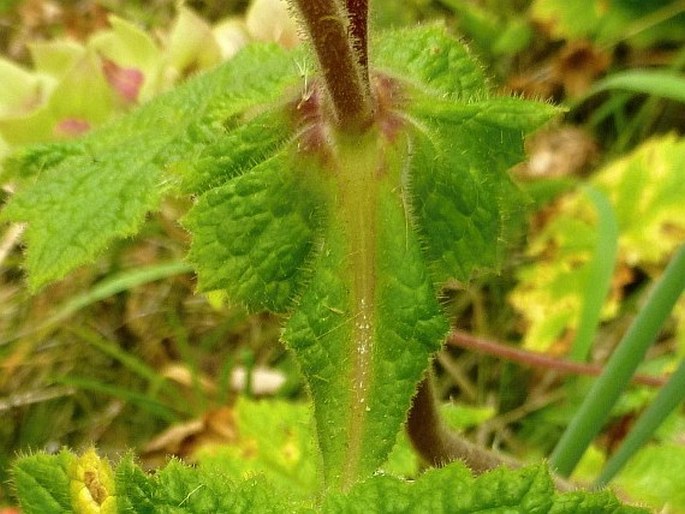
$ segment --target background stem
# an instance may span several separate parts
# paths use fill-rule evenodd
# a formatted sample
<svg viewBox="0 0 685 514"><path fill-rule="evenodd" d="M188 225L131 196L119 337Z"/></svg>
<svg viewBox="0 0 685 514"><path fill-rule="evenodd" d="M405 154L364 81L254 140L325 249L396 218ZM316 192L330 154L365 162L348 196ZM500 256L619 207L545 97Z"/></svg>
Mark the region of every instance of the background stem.
<svg viewBox="0 0 685 514"><path fill-rule="evenodd" d="M432 382L432 377L430 373L420 383L409 412L406 427L409 438L414 448L428 464L438 467L443 466L455 460L461 460L477 475L501 466L506 466L510 468L517 468L522 465L513 458L493 452L472 443L445 425L440 416ZM555 485L560 491L570 491L576 488L573 484L560 477L552 475Z"/></svg>

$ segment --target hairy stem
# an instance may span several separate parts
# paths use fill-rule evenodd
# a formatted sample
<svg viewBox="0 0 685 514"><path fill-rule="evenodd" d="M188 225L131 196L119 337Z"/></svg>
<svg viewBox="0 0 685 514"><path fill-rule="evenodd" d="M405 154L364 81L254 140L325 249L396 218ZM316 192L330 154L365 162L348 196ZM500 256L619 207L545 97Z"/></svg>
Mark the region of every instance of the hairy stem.
<svg viewBox="0 0 685 514"><path fill-rule="evenodd" d="M430 373L420 383L409 412L406 427L407 433L414 448L428 464L438 467L443 466L455 460L462 460L474 473L479 474L501 466L516 468L522 466L517 460L486 449L472 443L447 427L439 415L438 406L432 384L432 377ZM557 488L562 491L570 491L576 488L572 483L556 475L552 477Z"/></svg>
<svg viewBox="0 0 685 514"><path fill-rule="evenodd" d="M338 0L292 0L299 12L304 26L316 54L336 118L337 123L341 128L349 130L360 129L368 125L372 117L372 106L368 76L368 72L363 72L358 57L366 54L366 10L362 8L365 2L348 2L355 6L353 22L350 27L350 20ZM357 28L363 19L364 31Z"/></svg>
<svg viewBox="0 0 685 514"><path fill-rule="evenodd" d="M368 84L369 80L368 69L368 0L346 0L347 11L350 22L349 32L353 47L355 51L361 74L364 81Z"/></svg>
<svg viewBox="0 0 685 514"><path fill-rule="evenodd" d="M457 459L461 460L476 473L481 473L505 464L510 467L518 467L518 463L514 460L479 447L463 438L446 426L440 417L430 375L420 383L407 420L407 432L414 447L421 457L431 465L439 467Z"/></svg>

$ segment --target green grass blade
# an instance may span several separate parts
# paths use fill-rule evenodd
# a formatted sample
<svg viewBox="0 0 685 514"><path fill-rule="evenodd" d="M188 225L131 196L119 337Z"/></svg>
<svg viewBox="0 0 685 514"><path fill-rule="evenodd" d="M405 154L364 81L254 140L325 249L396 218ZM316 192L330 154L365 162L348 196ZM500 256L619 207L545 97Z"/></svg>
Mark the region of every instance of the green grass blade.
<svg viewBox="0 0 685 514"><path fill-rule="evenodd" d="M134 391L115 385L106 384L97 380L92 379L85 377L67 376L56 379L57 383L73 386L82 389L111 396L139 406L147 412L167 422L172 423L179 420L179 416L171 409L157 401L149 397L147 394Z"/></svg>
<svg viewBox="0 0 685 514"><path fill-rule="evenodd" d="M685 398L685 360L683 360L676 371L651 404L640 417L617 451L611 457L594 483L596 487L604 487L623 467L629 460L652 435L666 418Z"/></svg>
<svg viewBox="0 0 685 514"><path fill-rule="evenodd" d="M58 311L45 321L44 327L61 322L82 308L132 288L169 277L189 272L193 269L190 264L182 261L171 261L125 271L109 277L85 292L74 297L60 307Z"/></svg>
<svg viewBox="0 0 685 514"><path fill-rule="evenodd" d="M680 102L685 102L685 75L674 71L666 70L643 70L637 69L615 73L597 82L590 92L588 96L609 90L623 90L635 93L641 93L664 98Z"/></svg>
<svg viewBox="0 0 685 514"><path fill-rule="evenodd" d="M154 398L159 393L160 389L172 395L173 398L176 394L166 378L139 358L132 354L124 350L117 344L102 338L88 330L77 328L72 330L79 338L88 344L122 364L127 369L148 382L148 389L146 394Z"/></svg>
<svg viewBox="0 0 685 514"><path fill-rule="evenodd" d="M600 318L603 304L611 286L612 277L618 252L618 223L611 204L606 196L600 191L588 185L584 190L593 203L598 214L597 243L592 261L583 298L583 305L579 324L570 353L571 359L578 361L586 361L589 354Z"/></svg>
<svg viewBox="0 0 685 514"><path fill-rule="evenodd" d="M561 438L550 457L551 466L564 476L569 476L593 439L601 429L620 395L625 389L647 350L658 335L659 331L685 286L685 244L679 249L654 288L645 304L607 364L604 372L595 383Z"/></svg>
<svg viewBox="0 0 685 514"><path fill-rule="evenodd" d="M0 339L0 345L6 344L11 341L48 328L64 321L83 308L114 295L141 285L189 272L193 269L191 265L182 261L171 261L124 271L108 277L82 293L73 297L57 308L56 312L50 316L37 326L25 332L17 334L5 339Z"/></svg>
<svg viewBox="0 0 685 514"><path fill-rule="evenodd" d="M616 91L608 97L604 103L591 113L588 121L588 125L593 128L600 126L606 120L612 117L616 117L625 107L632 97L630 93L623 91ZM575 109L581 106L588 97L584 97L580 100L572 105L572 109Z"/></svg>

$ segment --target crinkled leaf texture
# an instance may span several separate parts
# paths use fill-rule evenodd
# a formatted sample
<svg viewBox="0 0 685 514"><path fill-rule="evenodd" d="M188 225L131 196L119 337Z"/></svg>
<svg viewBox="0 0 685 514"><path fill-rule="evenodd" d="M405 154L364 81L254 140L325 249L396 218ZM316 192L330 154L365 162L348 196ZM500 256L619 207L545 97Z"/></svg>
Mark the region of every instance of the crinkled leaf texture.
<svg viewBox="0 0 685 514"><path fill-rule="evenodd" d="M39 512L62 513L67 513L71 511L71 504L69 492L69 477L67 472L70 463L74 460L74 455L63 452L56 456L50 456L43 454L38 454L20 459L15 463L12 474L14 486L23 511L27 513Z"/></svg>
<svg viewBox="0 0 685 514"><path fill-rule="evenodd" d="M523 200L505 172L522 158L522 137L554 114L552 106L515 99L491 97L482 71L463 46L439 27L431 26L383 34L372 47L373 81L377 94L376 123L363 134L341 134L326 117L320 83L312 76L303 88L294 61L305 58L268 47L253 47L231 62L158 99L131 116L75 144L32 150L10 163L22 174L39 174L39 180L12 199L3 217L29 222L27 265L34 288L89 260L115 236L130 235L171 186L196 195L197 202L183 221L193 236L189 259L197 269L201 291L225 289L231 299L254 310L265 309L289 314L282 337L297 356L314 400L314 415L327 487L346 490L378 469L393 446L417 384L449 327L437 300L439 286L451 277L465 282L476 272L496 268Z"/></svg>
<svg viewBox="0 0 685 514"><path fill-rule="evenodd" d="M562 494L556 493L551 479L543 465L515 470L501 468L474 478L463 464L457 462L443 468L429 470L412 482L390 476L376 475L356 485L347 493L332 493L320 499L293 499L287 489L276 489L259 475L237 480L226 475L219 460L210 465L190 467L174 460L153 475L146 474L127 456L112 471L108 462L97 457L92 450L80 457L65 451L53 456L39 454L19 459L13 469L17 494L24 514L91 513L171 514L254 513L393 514L453 513L458 514L480 513L583 514L638 514L646 510L620 505L614 496L607 491L591 493L581 491Z"/></svg>
<svg viewBox="0 0 685 514"><path fill-rule="evenodd" d="M23 513L85 513L115 514L118 512L115 480L111 467L107 461L98 457L94 450L90 449L79 457L65 450L56 455L37 454L19 459L13 467L13 478Z"/></svg>
<svg viewBox="0 0 685 514"><path fill-rule="evenodd" d="M182 86L152 101L137 111L75 142L29 147L10 158L6 164L7 171L24 180L24 186L3 211L1 219L28 222L26 262L30 285L34 290L61 277L78 266L90 261L116 237L128 236L137 232L147 213L157 207L162 197L169 192L188 166L198 167L190 185L195 189L202 188L206 177L201 172L212 164L222 170L207 180L223 180L227 173L238 173L242 167L260 159L261 151L285 135L283 123L270 124L260 134L259 146L255 144L253 134L244 136L240 130L234 130L250 106L278 98L287 82L297 79L291 58L275 47L253 46L223 66L189 81ZM256 116L256 123L265 125L263 118Z"/></svg>
<svg viewBox="0 0 685 514"><path fill-rule="evenodd" d="M634 514L647 512L646 510L621 505L609 491L595 493L577 492L561 494L555 493L553 483L544 466L536 466L514 470L499 468L474 478L463 464L456 462L443 468L428 470L415 481L409 482L388 476L376 476L356 486L347 494L332 494L325 500L323 512L337 514L443 513L460 514L482 513L505 514L509 513L552 514Z"/></svg>
<svg viewBox="0 0 685 514"><path fill-rule="evenodd" d="M216 469L206 467L192 468L177 461L172 461L152 478L146 475L128 459L120 464L116 472L117 483L120 491L118 511L128 513L191 514L218 513L291 512L295 505L282 495L278 495L275 490L260 477L251 478L240 482L233 482Z"/></svg>

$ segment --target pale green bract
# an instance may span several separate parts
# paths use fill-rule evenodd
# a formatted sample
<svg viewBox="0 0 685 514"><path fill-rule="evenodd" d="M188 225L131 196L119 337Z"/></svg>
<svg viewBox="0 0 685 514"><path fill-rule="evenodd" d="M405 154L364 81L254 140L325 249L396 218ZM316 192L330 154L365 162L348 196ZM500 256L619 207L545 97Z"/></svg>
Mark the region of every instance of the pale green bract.
<svg viewBox="0 0 685 514"><path fill-rule="evenodd" d="M398 87L399 101L391 106L388 125L357 136L330 132L330 155L303 152L295 113L308 94L298 70L304 57L267 46L253 46L228 63L189 82L118 121L78 141L28 149L12 157L7 166L22 186L1 215L7 220L29 222L26 234L29 283L35 289L90 261L115 238L133 234L166 194L194 194L196 202L182 222L194 237L188 258L197 270L200 290L225 290L229 298L254 310L267 309L286 314L283 338L296 355L310 389L326 490L334 492L323 511L348 512L334 496L348 490L350 500L368 503L368 494L397 495L401 504L451 509L451 501L464 506L461 512L490 505L486 496L479 505L448 495L429 501L413 497L434 481L437 487L474 481L460 465L429 473L412 485L387 477L370 478L387 458L406 415L416 387L449 327L437 300L439 287L452 276L465 282L476 272L496 268L524 200L505 171L522 158L522 137L554 114L552 106L515 99L491 98L482 71L462 46L438 26L383 34L370 49L375 71ZM290 511L291 505L259 480L228 484L217 470L195 472L174 463L152 479L125 460L116 470L122 512L239 512L247 506L269 505L269 512ZM539 470L488 475L504 493L515 475L528 483L495 513L522 502L541 502L560 512L584 512L555 506L550 480ZM15 473L20 498L44 483L32 481L33 457L18 462ZM598 500L596 512L608 512L609 500Z"/></svg>

